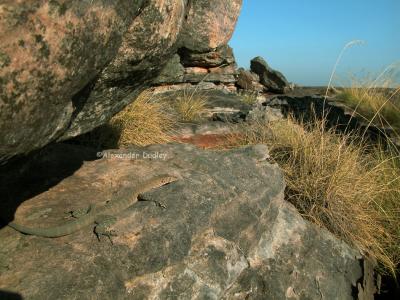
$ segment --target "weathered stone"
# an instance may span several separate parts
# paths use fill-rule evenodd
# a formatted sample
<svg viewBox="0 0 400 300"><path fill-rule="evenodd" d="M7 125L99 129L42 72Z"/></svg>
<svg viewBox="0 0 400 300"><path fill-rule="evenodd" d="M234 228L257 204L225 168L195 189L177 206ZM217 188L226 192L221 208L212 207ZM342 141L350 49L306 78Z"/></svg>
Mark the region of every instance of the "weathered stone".
<svg viewBox="0 0 400 300"><path fill-rule="evenodd" d="M8 1L0 3L0 52L5 58L0 71L0 156L9 156L40 147L59 136L68 128L75 109L72 97L98 74L116 54L124 34L142 6L144 1L137 1L133 4L127 0L116 3L103 4L92 4L75 1L60 3L56 1Z"/></svg>
<svg viewBox="0 0 400 300"><path fill-rule="evenodd" d="M185 74L183 78L183 82L189 82L193 83L204 82L228 83L236 83L236 77L237 73L236 71L235 64L232 64L228 66L210 68L200 67L185 67Z"/></svg>
<svg viewBox="0 0 400 300"><path fill-rule="evenodd" d="M200 67L188 67L186 68L185 69L185 74L206 74L210 71L206 68Z"/></svg>
<svg viewBox="0 0 400 300"><path fill-rule="evenodd" d="M216 1L204 0L195 0L190 2L189 10L186 15L180 38L180 46L199 52L206 52L210 49L214 49L224 44L227 44L231 37L241 9L242 0L220 0Z"/></svg>
<svg viewBox="0 0 400 300"><path fill-rule="evenodd" d="M259 83L259 76L256 74L246 70L242 68L241 67L238 71L237 80L236 84L241 88L245 90L254 91L260 92L263 91L264 87L263 85Z"/></svg>
<svg viewBox="0 0 400 300"><path fill-rule="evenodd" d="M211 73L222 74L237 75L236 65L235 63L227 66L217 67L209 68L209 72Z"/></svg>
<svg viewBox="0 0 400 300"><path fill-rule="evenodd" d="M237 92L237 88L235 84L236 83L225 83L223 89L231 93L235 93Z"/></svg>
<svg viewBox="0 0 400 300"><path fill-rule="evenodd" d="M258 122L262 121L267 122L272 122L283 119L284 117L280 108L277 108L263 105L263 103L257 103L257 104L253 106L250 112L249 112L247 120L251 122L253 121Z"/></svg>
<svg viewBox="0 0 400 300"><path fill-rule="evenodd" d="M207 74L185 74L184 77L184 81L186 82L197 83L203 81L207 82L228 83L232 83L236 82L236 78L234 75L226 74L209 73Z"/></svg>
<svg viewBox="0 0 400 300"><path fill-rule="evenodd" d="M173 83L182 83L183 81L183 77L185 72L185 68L180 64L180 58L178 54L175 54L169 61L165 67L163 69L160 74L153 82L154 85L160 84Z"/></svg>
<svg viewBox="0 0 400 300"><path fill-rule="evenodd" d="M278 71L274 70L268 66L267 62L261 57L257 57L251 60L251 71L259 75L260 79L260 83L265 86L266 90L274 92L283 93L285 92L285 89L289 88L289 84L283 74Z"/></svg>
<svg viewBox="0 0 400 300"><path fill-rule="evenodd" d="M206 52L225 44L230 37L240 10L241 0L206 1L202 0L184 1L167 0L107 1L46 1L35 0L31 1L3 1L0 5L0 160L39 148L55 140L63 140L86 132L106 122L116 113L135 99L144 88L148 87L179 47L199 49Z"/></svg>
<svg viewBox="0 0 400 300"><path fill-rule="evenodd" d="M190 83L182 83L180 84L175 84L160 86L153 87L152 90L155 94L161 94L166 92L179 91L185 90L192 89L194 85ZM224 90L228 87L227 86L226 84L218 84L211 82L203 82L205 81L197 83L195 85L196 90L200 91L219 90Z"/></svg>
<svg viewBox="0 0 400 300"><path fill-rule="evenodd" d="M205 94L207 101L205 114L207 114L209 118L215 121L219 121L236 123L241 122L245 120L251 108L248 104L244 103L238 95L221 91L210 91Z"/></svg>
<svg viewBox="0 0 400 300"><path fill-rule="evenodd" d="M180 49L179 53L181 57L181 63L186 67L203 67L208 68L217 67L223 65L230 65L236 62L233 53L233 51L231 47L227 45L224 45L211 51L204 52L200 52L191 50L184 48Z"/></svg>
<svg viewBox="0 0 400 300"><path fill-rule="evenodd" d="M279 167L268 162L267 147L261 145L228 151L203 151L189 145L161 145L108 152L106 158L82 164L82 160L71 164L76 151L72 145L54 145L41 152L25 171L22 178L2 177L7 179L7 200L25 201L15 213L16 221L32 226L48 226L65 222L65 211L86 206L91 203L99 205L125 197L131 197L135 188L141 181L162 173L170 173L180 177L178 181L143 194L141 200L120 214L113 228L119 235L113 239L113 245L107 240L98 241L90 226L68 236L52 239L23 235L7 227L0 229L0 290L18 293L25 299L214 299L353 299L353 287L364 282L359 253L335 238L331 234L304 220L293 206L283 199L285 185ZM64 174L60 166L68 167L68 172L50 188L46 179L52 179L52 172ZM20 180L29 180L30 176L36 178L25 195L20 189ZM43 171L39 174L34 173L39 165Z"/></svg>

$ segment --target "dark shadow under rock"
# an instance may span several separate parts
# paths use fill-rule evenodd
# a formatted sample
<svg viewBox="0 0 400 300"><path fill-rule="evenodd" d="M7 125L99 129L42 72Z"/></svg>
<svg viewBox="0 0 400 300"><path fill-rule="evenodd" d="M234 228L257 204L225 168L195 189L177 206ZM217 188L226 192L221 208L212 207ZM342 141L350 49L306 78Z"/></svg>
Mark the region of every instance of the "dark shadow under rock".
<svg viewBox="0 0 400 300"><path fill-rule="evenodd" d="M25 156L15 157L6 164L0 166L0 221L7 223L13 220L16 210L23 202L43 193L49 190L81 168L85 161L91 161L97 159L96 153L93 149L81 146L60 143L56 144L52 144L39 150L33 152Z"/></svg>

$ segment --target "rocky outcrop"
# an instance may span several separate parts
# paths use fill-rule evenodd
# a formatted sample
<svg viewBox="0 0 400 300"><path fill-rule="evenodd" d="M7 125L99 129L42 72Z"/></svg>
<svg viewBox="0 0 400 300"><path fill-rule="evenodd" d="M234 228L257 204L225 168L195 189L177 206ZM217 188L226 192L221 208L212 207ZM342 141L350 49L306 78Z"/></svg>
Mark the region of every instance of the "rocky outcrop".
<svg viewBox="0 0 400 300"><path fill-rule="evenodd" d="M160 76L154 81L154 86L165 85L180 85L182 89L186 87L185 83L189 83L192 85L197 85L200 83L212 83L218 85L222 85L229 91L236 91L235 83L236 83L237 68L232 48L227 45L222 45L221 47L203 52L194 51L187 48L181 48L178 52L179 55L175 55L167 64L161 72Z"/></svg>
<svg viewBox="0 0 400 300"><path fill-rule="evenodd" d="M139 201L117 216L118 220L112 227L118 235L112 238L113 244L105 238L98 242L90 226L68 236L52 239L23 235L6 226L0 230L0 288L8 293L18 293L25 299L264 299L352 299L359 289L368 284L363 278L363 265L360 254L327 232L304 220L291 204L283 200L285 184L279 166L269 163L267 147L261 145L228 151L204 151L188 145L162 145L106 152L101 160L87 161L86 149L82 149L84 156L79 160L79 146L58 144L41 151L29 166L36 171L39 165L42 172L33 172L26 168L25 173L6 176L8 200L30 198L19 206L15 214L16 221L32 226L49 226L67 221L65 212L92 204L103 205L107 202L129 196L142 181L162 173L168 173L180 177L178 181L142 194ZM19 187L22 181L29 181L29 177L35 178L26 196ZM53 173L62 174L64 170L60 165L68 169L65 175L49 188L47 179L54 180Z"/></svg>
<svg viewBox="0 0 400 300"><path fill-rule="evenodd" d="M261 57L259 56L251 60L251 66L250 64L251 71L258 75L260 79L260 83L264 86L266 91L270 91L280 93L284 93L287 88L289 88L289 84L288 82L282 73L269 67L266 61Z"/></svg>
<svg viewBox="0 0 400 300"><path fill-rule="evenodd" d="M209 52L227 43L231 36L241 7L242 0L207 1L203 0L181 1L168 0L108 1L37 1L8 1L0 3L0 160L47 145L51 141L67 139L88 131L106 122L112 116L133 100L140 91L149 86L165 64L180 47L194 51Z"/></svg>
<svg viewBox="0 0 400 300"><path fill-rule="evenodd" d="M220 89L235 93L237 92L254 93L258 95L265 94L281 94L290 92L294 88L294 84L287 81L283 74L278 71L271 69L263 58L259 57L254 58L251 62L251 70L246 70L242 68L237 69L233 51L227 44L207 52L198 52L185 48L181 48L178 52L168 63L154 83L158 90L162 91L170 89L175 90L190 88L191 85L196 85L199 90Z"/></svg>

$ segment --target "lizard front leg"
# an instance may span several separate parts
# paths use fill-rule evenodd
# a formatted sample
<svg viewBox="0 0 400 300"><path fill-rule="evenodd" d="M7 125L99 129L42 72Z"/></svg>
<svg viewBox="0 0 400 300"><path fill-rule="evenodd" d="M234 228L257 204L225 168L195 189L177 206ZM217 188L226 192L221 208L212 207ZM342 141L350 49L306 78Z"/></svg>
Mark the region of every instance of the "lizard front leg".
<svg viewBox="0 0 400 300"><path fill-rule="evenodd" d="M100 237L103 236L107 236L113 246L112 236L117 236L116 232L112 228L112 226L116 223L117 219L115 216L111 216L107 215L105 216L100 216L96 219L95 224L96 224L93 231L97 237L98 241L101 241Z"/></svg>

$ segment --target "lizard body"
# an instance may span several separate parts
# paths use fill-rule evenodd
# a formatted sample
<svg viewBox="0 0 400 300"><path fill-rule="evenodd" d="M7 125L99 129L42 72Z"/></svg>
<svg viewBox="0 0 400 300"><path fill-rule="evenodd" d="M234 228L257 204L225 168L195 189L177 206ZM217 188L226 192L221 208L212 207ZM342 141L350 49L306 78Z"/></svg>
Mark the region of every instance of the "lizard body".
<svg viewBox="0 0 400 300"><path fill-rule="evenodd" d="M159 175L142 183L140 188L138 188L133 192L133 196L111 202L103 207L92 209L84 216L76 220L76 221L53 227L45 228L32 228L11 222L7 225L18 231L26 234L52 238L68 235L79 230L84 227L95 222L97 217L100 215L115 214L127 208L136 202L139 194L143 193L149 190L177 180L176 177L169 175Z"/></svg>

